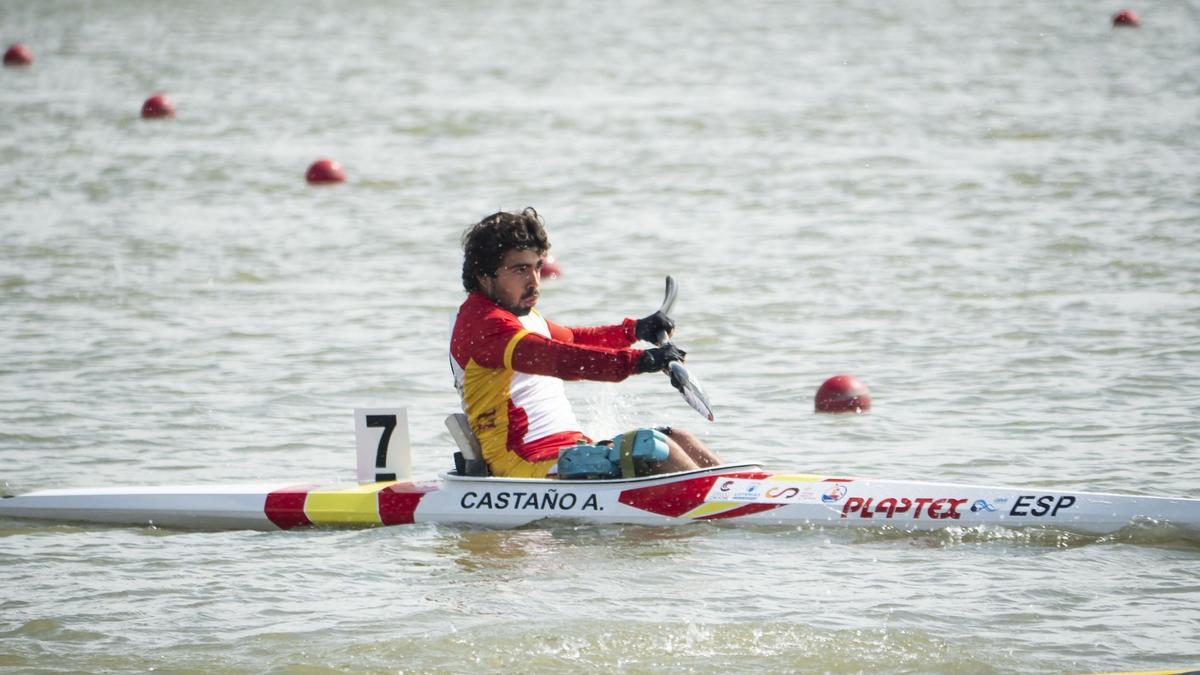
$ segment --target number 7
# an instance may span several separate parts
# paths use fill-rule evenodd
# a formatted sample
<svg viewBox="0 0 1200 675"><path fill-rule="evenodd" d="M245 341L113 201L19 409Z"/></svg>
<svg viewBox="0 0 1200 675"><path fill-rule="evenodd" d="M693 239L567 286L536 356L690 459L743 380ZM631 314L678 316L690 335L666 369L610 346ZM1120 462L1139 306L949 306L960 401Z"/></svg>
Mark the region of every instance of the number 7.
<svg viewBox="0 0 1200 675"><path fill-rule="evenodd" d="M383 427L383 432L380 437L377 448L375 463L375 467L380 468L387 466L387 456L390 439L393 431L397 424L397 419L395 415L366 415L365 420L366 426L370 428Z"/></svg>

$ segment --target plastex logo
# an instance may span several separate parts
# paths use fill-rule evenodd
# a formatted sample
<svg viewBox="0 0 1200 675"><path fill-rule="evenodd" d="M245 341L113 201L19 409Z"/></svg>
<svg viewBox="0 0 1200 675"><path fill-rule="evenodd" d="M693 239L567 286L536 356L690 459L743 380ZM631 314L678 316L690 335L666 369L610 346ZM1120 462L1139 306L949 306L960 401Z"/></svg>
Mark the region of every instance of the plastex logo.
<svg viewBox="0 0 1200 675"><path fill-rule="evenodd" d="M842 509L842 518L853 517L868 519L878 516L887 519L899 518L916 520L923 519L961 519L961 514L958 509L967 503L968 498L944 498L922 497L917 498L899 497L878 498L874 497L852 497L847 499Z"/></svg>

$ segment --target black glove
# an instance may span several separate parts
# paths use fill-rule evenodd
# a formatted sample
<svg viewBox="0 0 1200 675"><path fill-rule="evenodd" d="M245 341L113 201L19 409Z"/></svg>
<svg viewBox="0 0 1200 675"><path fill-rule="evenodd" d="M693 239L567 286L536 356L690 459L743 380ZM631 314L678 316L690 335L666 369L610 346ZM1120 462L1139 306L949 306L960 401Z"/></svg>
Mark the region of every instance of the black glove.
<svg viewBox="0 0 1200 675"><path fill-rule="evenodd" d="M669 337L675 327L675 322L662 311L658 311L653 314L641 319L637 320L635 333L637 338L644 341L655 344L659 344L659 332L665 333Z"/></svg>
<svg viewBox="0 0 1200 675"><path fill-rule="evenodd" d="M637 365L639 373L666 371L670 362L676 361L683 362L687 353L672 344L669 343L661 347L652 348L644 351L639 360Z"/></svg>

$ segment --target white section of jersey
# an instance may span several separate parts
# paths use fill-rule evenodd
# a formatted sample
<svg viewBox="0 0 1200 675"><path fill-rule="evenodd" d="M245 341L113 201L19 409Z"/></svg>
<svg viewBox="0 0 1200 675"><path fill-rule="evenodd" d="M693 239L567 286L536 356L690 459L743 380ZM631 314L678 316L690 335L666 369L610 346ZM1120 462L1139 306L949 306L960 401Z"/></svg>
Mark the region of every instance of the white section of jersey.
<svg viewBox="0 0 1200 675"><path fill-rule="evenodd" d="M515 372L510 387L510 396L514 405L525 410L528 420L528 430L523 441L527 443L556 433L581 431L580 425L566 396L563 380L554 377ZM534 310L519 319L522 325L531 332L550 338L549 326L538 311Z"/></svg>
<svg viewBox="0 0 1200 675"><path fill-rule="evenodd" d="M455 360L448 348L448 357L454 380L454 385L459 394L461 408L466 412L466 403L464 393L464 388L465 372ZM450 315L448 336L447 341L448 347L451 342L455 325L457 321L458 312L455 312Z"/></svg>

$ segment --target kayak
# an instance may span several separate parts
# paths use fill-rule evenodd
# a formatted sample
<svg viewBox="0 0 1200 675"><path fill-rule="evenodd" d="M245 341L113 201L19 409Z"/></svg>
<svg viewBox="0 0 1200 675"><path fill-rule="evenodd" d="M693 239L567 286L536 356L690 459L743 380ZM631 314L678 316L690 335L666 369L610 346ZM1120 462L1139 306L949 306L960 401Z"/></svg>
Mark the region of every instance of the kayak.
<svg viewBox="0 0 1200 675"><path fill-rule="evenodd" d="M71 521L209 529L289 529L313 525L374 526L420 523L454 523L493 527L514 527L548 519L607 524L669 525L704 520L744 523L865 527L889 526L907 531L982 526L1045 526L1084 532L1108 533L1137 522L1168 523L1200 530L1200 500L1065 491L1042 488L1021 489L891 480L877 480L769 472L752 463L731 464L668 475L606 480L553 480L463 476L452 470L441 473L435 480L313 484L273 483L42 490L0 499L0 516Z"/></svg>
<svg viewBox="0 0 1200 675"><path fill-rule="evenodd" d="M465 461L429 480L411 480L406 413L402 408L355 410L359 481L315 483L281 481L236 485L195 485L46 489L0 499L0 517L205 529L290 529L308 526L377 526L422 523L446 523L509 528L549 519L604 524L670 525L700 521L796 526L879 527L915 530L986 526L1020 527L1037 526L1106 534L1136 523L1165 523L1200 531L1200 500L1034 488L997 487L770 472L757 463L736 463L671 474L599 480L531 479L470 475ZM461 452L474 457L476 450L465 438L459 415L446 420Z"/></svg>

